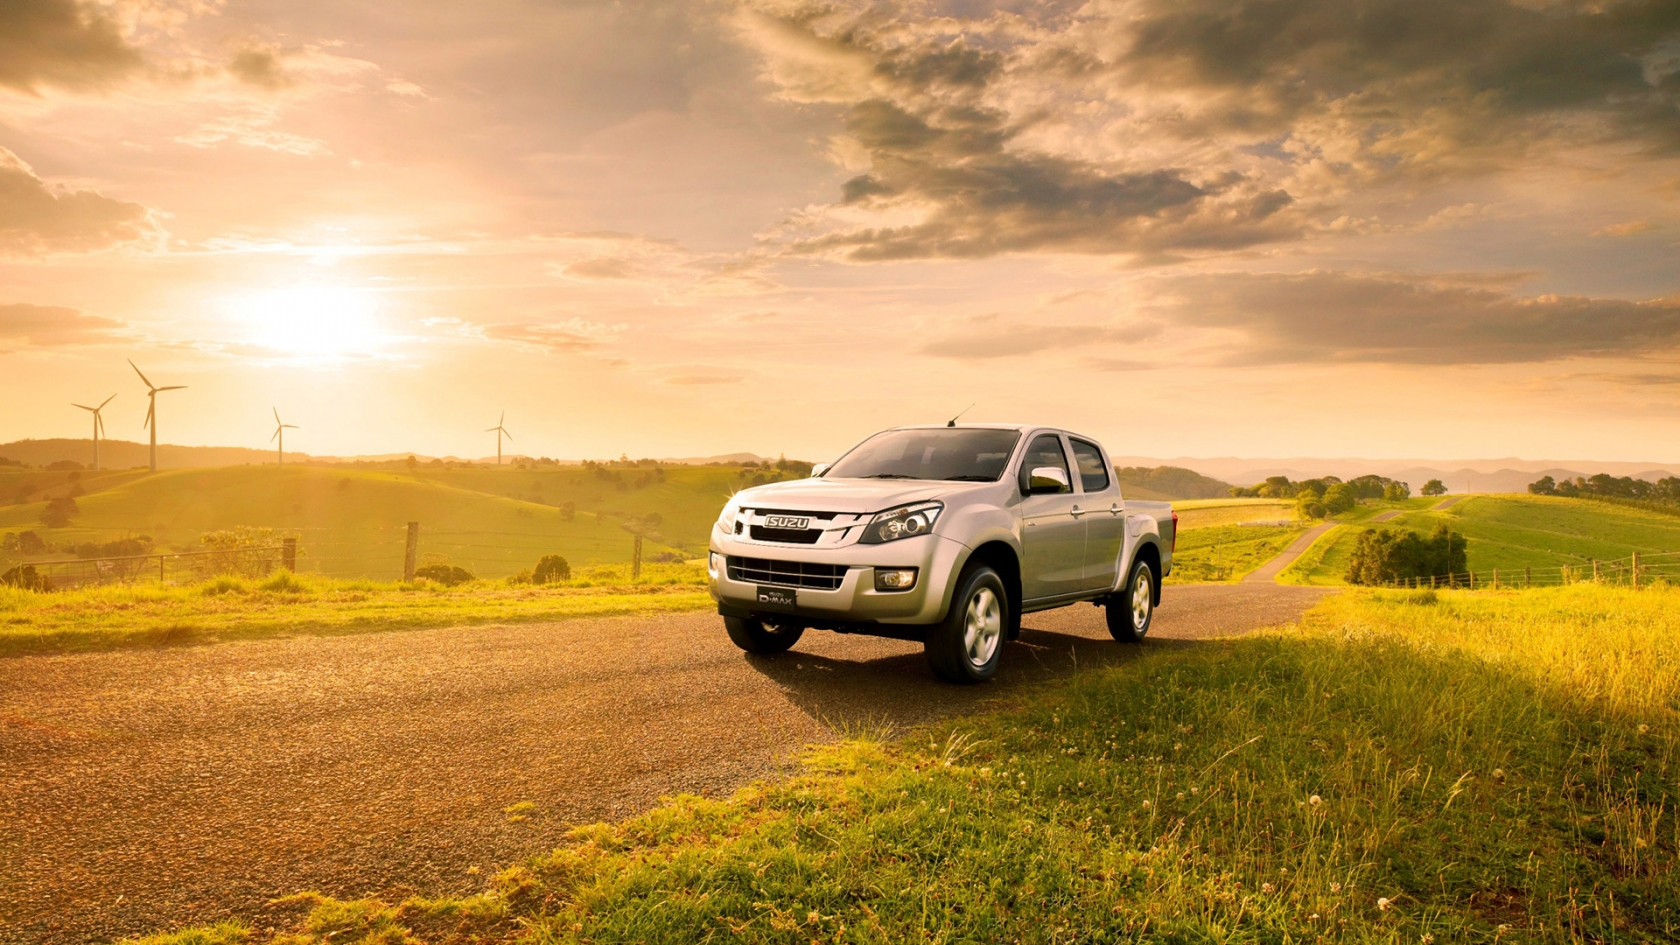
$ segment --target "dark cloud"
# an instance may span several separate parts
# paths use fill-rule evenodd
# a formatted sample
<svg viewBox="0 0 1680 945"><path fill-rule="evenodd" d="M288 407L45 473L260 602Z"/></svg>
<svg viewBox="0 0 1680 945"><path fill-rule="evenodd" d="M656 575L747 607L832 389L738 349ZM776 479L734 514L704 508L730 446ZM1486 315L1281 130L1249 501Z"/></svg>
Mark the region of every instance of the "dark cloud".
<svg viewBox="0 0 1680 945"><path fill-rule="evenodd" d="M0 347L14 344L40 347L53 347L98 344L120 340L122 323L112 319L87 314L73 308L16 303L0 305Z"/></svg>
<svg viewBox="0 0 1680 945"><path fill-rule="evenodd" d="M105 87L137 71L143 63L139 51L127 43L113 20L99 7L66 0L5 0L0 3L0 85L31 93L44 84L73 89Z"/></svg>
<svg viewBox="0 0 1680 945"><path fill-rule="evenodd" d="M285 73L278 53L268 48L251 48L238 52L228 65L228 71L243 83L271 90L278 90L291 84L291 80Z"/></svg>
<svg viewBox="0 0 1680 945"><path fill-rule="evenodd" d="M1143 0L1129 4L1105 31L1120 51L1108 62L1093 53L1079 59L1087 71L1111 71L1128 82L1180 91L1195 88L1222 94L1202 109L1206 124L1259 132L1291 133L1303 119L1334 114L1366 148L1402 162L1418 157L1404 147L1420 130L1463 146L1524 134L1584 117L1602 119L1604 133L1638 138L1663 151L1680 148L1680 85L1672 68L1652 59L1680 33L1680 2L1665 0L1522 2L1511 0ZM1207 126L1191 120L1180 129L1197 133Z"/></svg>
<svg viewBox="0 0 1680 945"><path fill-rule="evenodd" d="M152 237L158 232L149 211L141 205L108 198L93 190L63 190L48 187L30 167L4 148L0 148L0 255L39 255L51 253L86 253Z"/></svg>
<svg viewBox="0 0 1680 945"><path fill-rule="evenodd" d="M1243 331L1252 342L1240 359L1246 363L1335 362L1375 362L1421 364L1475 364L1540 362L1575 357L1634 356L1680 349L1680 297L1644 301L1552 295L1525 297L1494 289L1402 276L1315 271L1300 273L1229 273L1171 279L1170 299L1154 306L1162 316L1180 324Z"/></svg>

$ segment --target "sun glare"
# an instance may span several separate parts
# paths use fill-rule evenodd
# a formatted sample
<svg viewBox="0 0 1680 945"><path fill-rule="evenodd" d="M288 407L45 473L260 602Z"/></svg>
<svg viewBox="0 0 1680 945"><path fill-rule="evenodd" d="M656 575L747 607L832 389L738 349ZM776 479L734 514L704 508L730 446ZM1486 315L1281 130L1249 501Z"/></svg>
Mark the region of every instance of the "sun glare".
<svg viewBox="0 0 1680 945"><path fill-rule="evenodd" d="M298 358L326 360L372 355L387 341L379 326L377 301L371 293L339 287L312 286L295 286L264 291L232 300L231 312L248 326L250 343Z"/></svg>

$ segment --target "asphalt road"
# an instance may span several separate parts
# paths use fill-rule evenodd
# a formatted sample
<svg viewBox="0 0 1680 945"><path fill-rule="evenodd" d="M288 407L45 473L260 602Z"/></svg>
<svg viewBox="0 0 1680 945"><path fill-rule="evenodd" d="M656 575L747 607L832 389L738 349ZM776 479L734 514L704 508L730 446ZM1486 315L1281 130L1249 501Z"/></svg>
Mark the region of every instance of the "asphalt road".
<svg viewBox="0 0 1680 945"><path fill-rule="evenodd" d="M784 770L797 750L851 727L906 726L975 710L986 700L1085 667L1133 659L1138 649L1112 642L1097 608L1083 605L1028 617L1021 641L1008 645L998 679L983 687L954 687L933 679L916 644L814 632L782 658L750 658L735 650L712 614L568 621L554 624L279 639L194 647L0 660L0 942L80 944L237 915L261 927L277 920L268 899L307 888L338 896L460 893L479 889L495 868L558 843L570 825L632 814L677 791L718 795ZM1325 592L1311 588L1244 584L1169 587L1147 647L1171 646L1293 620ZM528 800L536 810L517 821L504 809Z"/></svg>

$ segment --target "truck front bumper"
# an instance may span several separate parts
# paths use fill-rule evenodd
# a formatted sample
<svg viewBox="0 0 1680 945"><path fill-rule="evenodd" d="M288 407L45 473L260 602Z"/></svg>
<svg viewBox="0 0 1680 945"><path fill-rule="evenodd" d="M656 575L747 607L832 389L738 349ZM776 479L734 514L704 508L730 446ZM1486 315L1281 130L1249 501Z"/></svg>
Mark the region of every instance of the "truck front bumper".
<svg viewBox="0 0 1680 945"><path fill-rule="evenodd" d="M820 625L926 625L938 622L945 614L952 581L968 550L963 544L935 534L881 544L818 548L781 543L761 542L724 535L714 530L708 560L708 587L722 614L739 616L756 615L796 617ZM916 584L908 590L876 590L875 569L917 568ZM789 577L802 564L834 571L836 579ZM792 605L777 600L786 595L776 592L792 592Z"/></svg>

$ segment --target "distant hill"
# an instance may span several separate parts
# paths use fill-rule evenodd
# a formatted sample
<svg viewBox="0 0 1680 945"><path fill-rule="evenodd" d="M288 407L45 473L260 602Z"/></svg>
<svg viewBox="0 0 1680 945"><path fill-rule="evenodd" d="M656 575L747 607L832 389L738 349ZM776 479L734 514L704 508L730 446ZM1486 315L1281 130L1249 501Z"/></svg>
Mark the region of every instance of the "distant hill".
<svg viewBox="0 0 1680 945"><path fill-rule="evenodd" d="M255 464L274 464L276 451L233 447L201 447L158 444L159 468L201 468ZM91 439L29 439L0 444L0 456L34 466L43 466L65 460L88 464L92 463L93 447ZM148 465L148 444L133 441L101 439L100 444L100 462L104 468L121 469ZM285 456L288 462L303 462L310 459L309 454L288 452Z"/></svg>
<svg viewBox="0 0 1680 945"><path fill-rule="evenodd" d="M1124 494L1134 498L1153 500L1217 498L1229 496L1231 484L1196 472L1187 468L1172 466L1142 467L1119 467L1116 472Z"/></svg>
<svg viewBox="0 0 1680 945"><path fill-rule="evenodd" d="M1203 475L1246 486L1280 474L1296 481L1328 475L1349 479L1370 473L1409 483L1415 493L1429 479L1440 478L1451 493L1522 493L1528 484L1547 474L1557 479L1606 473L1615 476L1631 476L1653 482L1675 474L1680 465L1651 462L1608 462L1585 460L1524 460L1512 458L1477 460L1450 460L1327 458L1248 459L1235 457L1158 459L1145 457L1114 457L1114 462L1143 466L1168 465L1192 469Z"/></svg>

